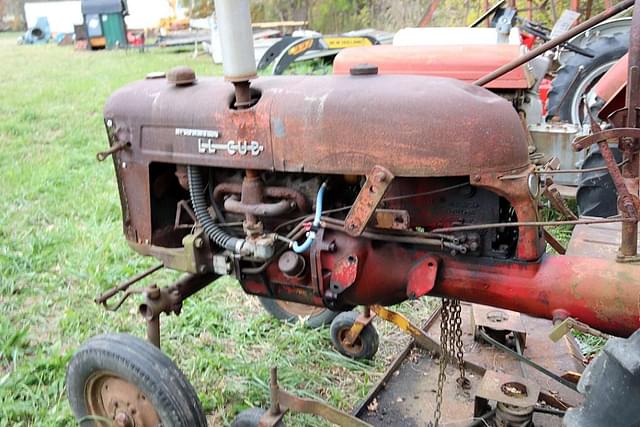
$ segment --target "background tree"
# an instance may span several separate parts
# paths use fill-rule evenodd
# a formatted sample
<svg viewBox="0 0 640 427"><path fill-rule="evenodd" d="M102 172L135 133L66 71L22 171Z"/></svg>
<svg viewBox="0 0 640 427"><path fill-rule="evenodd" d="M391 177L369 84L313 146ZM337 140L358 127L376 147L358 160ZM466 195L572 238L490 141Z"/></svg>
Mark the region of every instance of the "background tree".
<svg viewBox="0 0 640 427"><path fill-rule="evenodd" d="M253 21L275 21L302 20L310 22L308 28L329 34L364 28L373 28L390 31L396 31L401 27L416 26L435 0L251 0ZM476 19L483 12L484 0L441 0L430 26L464 26ZM534 7L532 18L551 27L564 9L569 8L570 0L533 0ZM24 29L24 0L0 0L0 16L15 15L19 18L12 29L19 30ZM178 0L181 6L192 10L191 17L209 17L214 10L213 0ZM582 0L582 13L591 2L591 14L596 14L604 9L605 0ZM528 17L528 0L517 0L516 4L519 9L521 17ZM608 3L615 3L619 0L609 0ZM489 0L488 4L493 4L495 0ZM54 0L35 0L39 1L56 1Z"/></svg>

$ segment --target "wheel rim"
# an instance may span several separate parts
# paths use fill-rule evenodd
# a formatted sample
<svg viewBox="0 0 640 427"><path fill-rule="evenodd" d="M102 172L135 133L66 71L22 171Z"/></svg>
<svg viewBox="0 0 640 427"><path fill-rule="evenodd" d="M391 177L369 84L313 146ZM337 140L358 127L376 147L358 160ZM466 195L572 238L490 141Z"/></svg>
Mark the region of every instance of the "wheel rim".
<svg viewBox="0 0 640 427"><path fill-rule="evenodd" d="M293 316L302 317L308 316L312 317L320 314L327 309L324 308L292 302L279 300L276 300L276 303L285 311Z"/></svg>
<svg viewBox="0 0 640 427"><path fill-rule="evenodd" d="M361 336L358 336L352 346L347 343L347 335L351 328L344 328L339 331L338 335L341 345L348 353L352 355L356 355L363 351L363 345L362 341Z"/></svg>
<svg viewBox="0 0 640 427"><path fill-rule="evenodd" d="M602 76L618 61L614 60L601 65L593 70L581 81L579 86L575 90L574 95L571 101L571 119L573 124L582 124L584 118L583 105L584 105L582 97L583 95L588 93Z"/></svg>
<svg viewBox="0 0 640 427"><path fill-rule="evenodd" d="M85 398L89 415L102 418L117 427L158 427L161 423L158 415L152 404L137 386L117 376L107 372L98 372L91 376L85 385Z"/></svg>

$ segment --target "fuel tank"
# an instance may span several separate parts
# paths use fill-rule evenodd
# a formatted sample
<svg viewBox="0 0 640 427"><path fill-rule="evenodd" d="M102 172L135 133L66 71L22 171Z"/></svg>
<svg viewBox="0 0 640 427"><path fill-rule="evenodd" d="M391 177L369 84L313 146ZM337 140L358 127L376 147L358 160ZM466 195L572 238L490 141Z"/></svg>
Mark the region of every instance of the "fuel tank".
<svg viewBox="0 0 640 427"><path fill-rule="evenodd" d="M400 46L394 45L382 45L350 48L341 50L336 57L333 63L333 74L349 74L351 68L359 64L368 63L377 65L381 74L402 74L425 75L454 78L471 83L483 77L501 66L519 58L523 53L520 45L501 44L489 45L476 45L472 44L456 45L448 44L444 45L421 45L417 46L409 45ZM534 80L526 65L522 65L485 85L485 88L493 90L527 90L533 86ZM440 28L433 28L430 30L440 30Z"/></svg>
<svg viewBox="0 0 640 427"><path fill-rule="evenodd" d="M124 87L111 96L105 107L105 120L114 138L112 142L129 143L127 158L139 164L158 162L232 168L335 174L365 174L375 165L383 165L399 177L464 176L479 172L505 172L523 168L528 162L526 138L519 117L510 103L482 88L445 78L404 75L274 77L260 78L253 82L252 89L257 100L250 109L233 110L234 86L220 78L201 78L191 84L176 86L163 78L143 80Z"/></svg>

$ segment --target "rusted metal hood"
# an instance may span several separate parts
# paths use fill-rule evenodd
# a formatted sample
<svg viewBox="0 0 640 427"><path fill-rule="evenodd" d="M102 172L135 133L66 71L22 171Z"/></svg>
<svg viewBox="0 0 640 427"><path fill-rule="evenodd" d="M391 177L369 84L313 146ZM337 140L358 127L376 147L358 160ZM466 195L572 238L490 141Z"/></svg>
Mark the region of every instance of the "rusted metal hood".
<svg viewBox="0 0 640 427"><path fill-rule="evenodd" d="M105 119L113 121L118 139L131 143L132 155L140 160L225 167L335 174L366 174L375 164L384 166L397 176L462 176L480 172L500 172L518 169L528 164L526 138L519 117L510 103L486 90L451 79L420 76L369 75L365 76L324 76L259 78L251 87L261 92L260 100L248 110L232 110L233 86L219 78L202 78L192 85L175 86L162 79L140 81L120 89L109 100L105 108Z"/></svg>

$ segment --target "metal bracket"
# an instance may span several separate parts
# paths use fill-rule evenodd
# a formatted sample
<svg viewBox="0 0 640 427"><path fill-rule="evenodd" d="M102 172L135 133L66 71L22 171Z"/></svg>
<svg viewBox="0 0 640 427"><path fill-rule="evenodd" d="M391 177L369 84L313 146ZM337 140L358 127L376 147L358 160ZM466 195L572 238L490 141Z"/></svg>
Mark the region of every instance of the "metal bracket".
<svg viewBox="0 0 640 427"><path fill-rule="evenodd" d="M410 271L408 275L407 288L407 296L411 299L417 299L429 293L434 288L438 270L438 264L439 260L435 257L427 256L415 265Z"/></svg>
<svg viewBox="0 0 640 427"><path fill-rule="evenodd" d="M439 356L441 352L441 347L440 343L429 336L420 328L403 315L378 305L373 305L369 309L382 319L393 323L401 329L413 337L417 345L431 353ZM480 375L484 375L485 368L467 360L464 360L464 365L466 369Z"/></svg>
<svg viewBox="0 0 640 427"><path fill-rule="evenodd" d="M347 256L338 260L331 273L331 281L330 286L333 293L337 295L343 292L356 281L358 274L358 257L355 255L347 255Z"/></svg>
<svg viewBox="0 0 640 427"><path fill-rule="evenodd" d="M496 331L505 331L512 332L522 350L526 345L526 330L519 312L478 304L472 304L471 309L471 328L476 339L480 337L480 328L490 329Z"/></svg>
<svg viewBox="0 0 640 427"><path fill-rule="evenodd" d="M394 178L394 175L387 169L381 166L377 165L367 174L365 183L361 189L345 221L345 231L352 236L356 237L361 235Z"/></svg>
<svg viewBox="0 0 640 427"><path fill-rule="evenodd" d="M398 230L405 230L409 229L410 221L410 216L407 210L393 209L376 209L374 213L375 228Z"/></svg>
<svg viewBox="0 0 640 427"><path fill-rule="evenodd" d="M191 229L196 222L197 224L197 220L196 216L187 200L182 200L177 203L176 208L176 214L174 224L174 228L178 229L181 225L182 213L183 211L187 213L193 224L184 224Z"/></svg>
<svg viewBox="0 0 640 427"><path fill-rule="evenodd" d="M175 248L153 247L154 251L153 255L162 260L165 267L194 274L202 274L212 269L211 260L207 257L208 247L208 241L205 237L202 228L196 228L194 232L183 237L182 242L183 248Z"/></svg>
<svg viewBox="0 0 640 427"><path fill-rule="evenodd" d="M614 140L619 141L624 138L640 139L640 128L632 128L622 127L620 128L615 128L602 130L598 130L592 134L576 138L576 139L572 144L573 151L580 151L594 144Z"/></svg>
<svg viewBox="0 0 640 427"><path fill-rule="evenodd" d="M403 315L378 305L376 305L371 307L372 311L381 318L396 325L402 330L414 337L417 345L431 352L438 353L440 352L440 344L426 335L420 328Z"/></svg>
<svg viewBox="0 0 640 427"><path fill-rule="evenodd" d="M347 413L341 411L323 402L317 400L305 398L301 398L280 389L277 379L277 368L273 367L271 370L271 380L270 387L271 405L269 410L262 416L258 425L260 427L275 427L288 410L298 413L310 414L318 416L330 422L340 426L349 427L374 427L369 424Z"/></svg>
<svg viewBox="0 0 640 427"><path fill-rule="evenodd" d="M139 306L138 311L147 323L147 337L150 342L160 349L160 316L162 313L180 315L183 301L213 282L218 276L214 274L203 274L199 275L187 275L178 280L168 287L159 288L154 283L143 290L144 300Z"/></svg>
<svg viewBox="0 0 640 427"><path fill-rule="evenodd" d="M549 201L553 207L569 220L577 220L579 219L568 206L557 187L550 178L547 178L547 185L546 185L543 193ZM551 182L549 185L549 180Z"/></svg>
<svg viewBox="0 0 640 427"><path fill-rule="evenodd" d="M345 338L344 343L349 346L353 346L364 328L371 323L376 314L371 312L371 307L365 306L362 314L358 316L355 322L347 333Z"/></svg>
<svg viewBox="0 0 640 427"><path fill-rule="evenodd" d="M606 334L589 326L588 325L568 316L561 322L553 327L552 331L550 332L549 337L553 342L557 342L565 335L574 329L583 333L606 339L610 336Z"/></svg>

